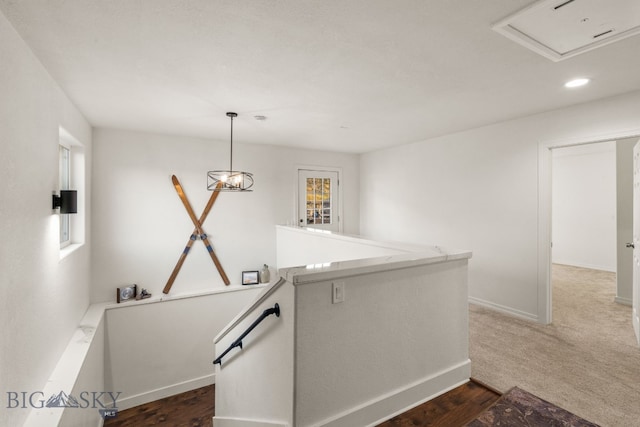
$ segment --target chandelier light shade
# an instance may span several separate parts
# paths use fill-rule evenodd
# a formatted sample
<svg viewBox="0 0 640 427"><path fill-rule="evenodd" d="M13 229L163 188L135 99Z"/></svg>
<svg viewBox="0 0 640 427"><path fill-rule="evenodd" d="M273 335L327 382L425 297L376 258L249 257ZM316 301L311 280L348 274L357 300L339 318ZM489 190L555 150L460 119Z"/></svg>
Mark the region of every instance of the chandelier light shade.
<svg viewBox="0 0 640 427"><path fill-rule="evenodd" d="M230 162L228 170L216 170L207 172L207 189L210 191L254 191L250 189L254 183L253 175L251 173L242 171L237 171L233 169L233 120L238 114L230 111L225 114L230 118L231 122L230 153Z"/></svg>

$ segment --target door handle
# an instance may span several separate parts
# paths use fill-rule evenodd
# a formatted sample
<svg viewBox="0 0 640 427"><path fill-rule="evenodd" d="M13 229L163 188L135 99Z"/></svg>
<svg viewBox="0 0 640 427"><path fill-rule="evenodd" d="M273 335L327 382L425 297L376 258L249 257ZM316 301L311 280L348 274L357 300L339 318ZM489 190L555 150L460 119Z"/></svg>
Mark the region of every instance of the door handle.
<svg viewBox="0 0 640 427"><path fill-rule="evenodd" d="M635 247L634 243L626 243L626 247L629 248L635 248Z"/></svg>

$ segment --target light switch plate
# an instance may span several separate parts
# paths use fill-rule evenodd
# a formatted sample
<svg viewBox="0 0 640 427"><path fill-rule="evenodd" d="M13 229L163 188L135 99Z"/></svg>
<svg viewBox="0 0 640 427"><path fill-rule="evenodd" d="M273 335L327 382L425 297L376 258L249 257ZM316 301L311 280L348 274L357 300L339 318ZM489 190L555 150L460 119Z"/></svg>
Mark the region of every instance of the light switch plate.
<svg viewBox="0 0 640 427"><path fill-rule="evenodd" d="M334 304L343 302L345 299L345 283L343 282L336 282L332 283L332 303Z"/></svg>

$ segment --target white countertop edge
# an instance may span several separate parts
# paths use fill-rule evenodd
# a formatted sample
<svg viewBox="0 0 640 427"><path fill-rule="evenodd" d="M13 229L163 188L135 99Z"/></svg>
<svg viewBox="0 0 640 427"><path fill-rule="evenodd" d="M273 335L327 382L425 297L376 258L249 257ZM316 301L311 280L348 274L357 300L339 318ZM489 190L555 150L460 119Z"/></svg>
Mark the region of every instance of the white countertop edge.
<svg viewBox="0 0 640 427"><path fill-rule="evenodd" d="M104 317L106 303L101 303L90 305L73 334L50 376L41 391L43 400L62 391L71 393L94 339L96 331ZM23 426L28 427L57 426L62 418L64 412L59 408L52 408L45 407L31 409Z"/></svg>
<svg viewBox="0 0 640 427"><path fill-rule="evenodd" d="M311 235L324 238L328 238L352 242L371 246L388 248L408 252L421 252L437 247L432 245L422 245L400 242L373 240L362 236L333 232L327 230L315 229L311 227L304 227L281 225L276 225L276 227L288 231Z"/></svg>
<svg viewBox="0 0 640 427"><path fill-rule="evenodd" d="M114 302L105 303L105 310L137 306L140 305L149 304L179 300L184 299L218 294L241 291L259 288L260 289L268 287L269 283L264 284L248 285L232 285L221 288L210 290L201 290L176 294L166 294L162 293L153 295L149 298L118 303Z"/></svg>
<svg viewBox="0 0 640 427"><path fill-rule="evenodd" d="M444 253L440 255L434 255L432 251L422 253L411 253L364 259L305 266L286 268L279 270L279 274L294 285L298 285L350 276L380 272L399 269L471 258L472 254L470 251L460 251L452 253Z"/></svg>

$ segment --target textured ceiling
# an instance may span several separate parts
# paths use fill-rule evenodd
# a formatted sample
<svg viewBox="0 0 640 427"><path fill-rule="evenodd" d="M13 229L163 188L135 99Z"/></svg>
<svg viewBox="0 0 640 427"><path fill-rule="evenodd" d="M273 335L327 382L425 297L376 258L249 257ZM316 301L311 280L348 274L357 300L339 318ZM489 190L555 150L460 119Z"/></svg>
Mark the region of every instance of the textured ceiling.
<svg viewBox="0 0 640 427"><path fill-rule="evenodd" d="M227 140L230 126L225 111L239 112L234 128L235 142L263 143L350 152L365 152L424 139L495 122L640 89L640 36L635 36L555 64L491 30L493 24L533 2L526 0L235 0L0 0L0 9L92 125ZM590 77L593 83L582 89L566 90L562 83L576 76ZM267 121L255 121L254 115L266 115Z"/></svg>

